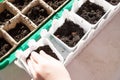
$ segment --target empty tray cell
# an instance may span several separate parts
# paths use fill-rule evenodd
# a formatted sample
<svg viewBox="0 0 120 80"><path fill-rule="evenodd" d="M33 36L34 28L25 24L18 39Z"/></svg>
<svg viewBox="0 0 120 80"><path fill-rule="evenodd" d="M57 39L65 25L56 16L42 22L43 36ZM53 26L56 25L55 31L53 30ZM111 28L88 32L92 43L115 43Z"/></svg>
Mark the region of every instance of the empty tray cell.
<svg viewBox="0 0 120 80"><path fill-rule="evenodd" d="M117 5L120 1L120 0L105 0L108 2L113 5Z"/></svg>
<svg viewBox="0 0 120 80"><path fill-rule="evenodd" d="M41 5L37 5L35 6L30 9L29 10L25 15L29 18L37 25L38 25L50 15L48 14L46 9L44 9Z"/></svg>
<svg viewBox="0 0 120 80"><path fill-rule="evenodd" d="M54 34L56 37L57 37L69 46L72 47L74 47L78 42L84 35L85 34L83 28L82 28L77 24L76 24L71 21L66 19L64 23L61 27L58 28Z"/></svg>
<svg viewBox="0 0 120 80"><path fill-rule="evenodd" d="M0 58L4 56L12 47L4 38L0 38Z"/></svg>
<svg viewBox="0 0 120 80"><path fill-rule="evenodd" d="M14 5L20 10L24 9L32 0L7 0L9 1Z"/></svg>
<svg viewBox="0 0 120 80"><path fill-rule="evenodd" d="M57 56L48 45L44 45L46 46L42 46L38 47L38 49L34 51L38 53L42 50L46 52L46 54L47 54L53 57L58 60L59 60Z"/></svg>
<svg viewBox="0 0 120 80"><path fill-rule="evenodd" d="M31 32L27 26L25 24L21 23L17 23L14 29L9 30L8 32L17 42L21 40L23 38L28 34Z"/></svg>
<svg viewBox="0 0 120 80"><path fill-rule="evenodd" d="M47 4L53 8L54 10L61 6L66 0L44 0Z"/></svg>
<svg viewBox="0 0 120 80"><path fill-rule="evenodd" d="M92 24L96 24L99 20L105 13L104 9L103 8L103 7L91 2L88 0L77 10L79 11L75 12L80 16L84 18L86 20Z"/></svg>

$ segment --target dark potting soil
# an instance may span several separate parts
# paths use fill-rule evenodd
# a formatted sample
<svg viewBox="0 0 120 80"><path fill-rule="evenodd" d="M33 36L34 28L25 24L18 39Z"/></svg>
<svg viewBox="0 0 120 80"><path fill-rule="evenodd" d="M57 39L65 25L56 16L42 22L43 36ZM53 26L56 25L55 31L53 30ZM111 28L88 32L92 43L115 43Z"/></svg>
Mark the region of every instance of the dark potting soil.
<svg viewBox="0 0 120 80"><path fill-rule="evenodd" d="M66 0L43 0L54 9L56 9L63 4Z"/></svg>
<svg viewBox="0 0 120 80"><path fill-rule="evenodd" d="M0 38L0 57L4 56L12 47L4 38Z"/></svg>
<svg viewBox="0 0 120 80"><path fill-rule="evenodd" d="M74 47L78 42L84 35L85 34L83 29L82 28L81 29L79 25L75 24L71 21L67 20L65 20L65 22L62 26L58 28L54 34L54 35L60 39L69 46L72 47Z"/></svg>
<svg viewBox="0 0 120 80"><path fill-rule="evenodd" d="M29 10L25 15L31 19L36 25L39 25L47 16L48 18L48 13L47 12L44 8L39 5L38 5L34 7Z"/></svg>
<svg viewBox="0 0 120 80"><path fill-rule="evenodd" d="M97 23L97 22L105 13L104 9L102 9L104 8L100 6L95 4L96 3L92 3L88 0L79 8L79 10L77 12L78 15L82 17L89 22L93 24Z"/></svg>
<svg viewBox="0 0 120 80"><path fill-rule="evenodd" d="M120 1L120 0L105 0L108 2L113 5L117 5Z"/></svg>
<svg viewBox="0 0 120 80"><path fill-rule="evenodd" d="M46 54L47 54L53 57L58 60L59 60L55 53L54 53L48 45L43 46L40 47L36 50L34 50L38 53L42 50L46 52Z"/></svg>
<svg viewBox="0 0 120 80"><path fill-rule="evenodd" d="M22 23L17 23L15 27L15 28L12 29L7 32L17 41L17 42L21 40L23 38L28 34L30 33L30 31L28 27Z"/></svg>
<svg viewBox="0 0 120 80"><path fill-rule="evenodd" d="M4 11L0 13L0 25L6 24L4 23L13 17L15 16L6 9Z"/></svg>
<svg viewBox="0 0 120 80"><path fill-rule="evenodd" d="M21 10L27 6L32 0L16 0L13 2L11 3L14 4L17 8Z"/></svg>

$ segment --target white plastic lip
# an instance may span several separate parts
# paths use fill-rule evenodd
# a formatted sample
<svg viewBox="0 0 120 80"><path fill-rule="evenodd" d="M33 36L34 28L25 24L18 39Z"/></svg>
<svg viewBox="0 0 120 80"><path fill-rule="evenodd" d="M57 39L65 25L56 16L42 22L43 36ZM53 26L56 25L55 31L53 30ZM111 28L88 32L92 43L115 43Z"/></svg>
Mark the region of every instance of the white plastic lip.
<svg viewBox="0 0 120 80"><path fill-rule="evenodd" d="M60 43L62 42L58 40L60 39L56 39L56 36L55 36L49 32L45 29L44 28L41 32L41 35L44 34L44 36L41 36L41 37L49 40L57 51L58 51L63 58L65 60L68 55L71 51L62 43Z"/></svg>
<svg viewBox="0 0 120 80"><path fill-rule="evenodd" d="M65 10L62 15L62 17L57 20L58 19L54 19L51 27L49 31L49 33L53 35L56 40L58 41L63 45L70 51L72 51L79 45L77 44L81 42L81 41L84 37L85 36L86 36L86 34L90 31L91 27L91 25L90 25L86 22L82 22L82 19L78 18L73 12L68 12L70 11ZM72 21L76 24L78 24L82 29L83 27L83 29L85 33L85 35L79 40L79 41L74 47L70 47L62 41L56 37L54 35L55 31L60 27L61 27L66 19Z"/></svg>
<svg viewBox="0 0 120 80"><path fill-rule="evenodd" d="M83 21L84 23L85 21L89 23L93 28L100 23L100 22L104 17L104 16L108 15L108 14L111 10L113 7L113 6L109 4L104 0L93 0L90 2L92 2L102 7L103 7L104 11L105 9L105 14L98 20L96 24L92 24L80 16L78 15L78 17L81 17ZM73 4L73 6L71 10L71 12L72 12L76 13L80 7L88 0L78 0L80 1L76 0L75 0ZM77 14L76 14L76 15L77 15Z"/></svg>
<svg viewBox="0 0 120 80"><path fill-rule="evenodd" d="M114 5L109 2L105 0L105 2L115 7L118 7L116 6L120 5L120 1L117 5Z"/></svg>

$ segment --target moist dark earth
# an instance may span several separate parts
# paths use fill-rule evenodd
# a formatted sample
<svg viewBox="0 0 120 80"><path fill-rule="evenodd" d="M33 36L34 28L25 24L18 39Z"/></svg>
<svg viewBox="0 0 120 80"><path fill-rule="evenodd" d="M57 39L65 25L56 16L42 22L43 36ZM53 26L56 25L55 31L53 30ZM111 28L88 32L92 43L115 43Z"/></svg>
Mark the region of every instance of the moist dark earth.
<svg viewBox="0 0 120 80"><path fill-rule="evenodd" d="M47 54L53 57L58 60L59 60L55 53L54 53L48 45L43 46L40 47L36 50L34 51L38 53L42 50L46 52L46 54Z"/></svg>
<svg viewBox="0 0 120 80"><path fill-rule="evenodd" d="M32 0L16 0L13 2L11 3L14 4L17 8L21 10L27 6Z"/></svg>
<svg viewBox="0 0 120 80"><path fill-rule="evenodd" d="M15 16L6 9L4 11L0 13L0 25L6 24L4 23L13 17Z"/></svg>
<svg viewBox="0 0 120 80"><path fill-rule="evenodd" d="M12 47L4 38L0 38L0 58L6 54Z"/></svg>
<svg viewBox="0 0 120 80"><path fill-rule="evenodd" d="M86 20L92 24L94 24L98 22L101 17L105 14L105 12L103 8L103 7L100 6L90 2L91 1L87 0L79 9L76 13L80 16L84 18Z"/></svg>
<svg viewBox="0 0 120 80"><path fill-rule="evenodd" d="M46 3L54 9L56 9L63 4L66 0L44 0Z"/></svg>
<svg viewBox="0 0 120 80"><path fill-rule="evenodd" d="M64 24L60 27L58 28L54 34L56 37L57 37L69 46L72 47L74 47L78 42L84 35L85 34L83 29L82 28L81 29L79 25L75 24L71 21L67 20L65 20Z"/></svg>
<svg viewBox="0 0 120 80"><path fill-rule="evenodd" d="M17 42L21 40L23 38L28 34L30 33L30 31L28 27L22 23L17 23L15 27L15 28L12 29L7 32L17 41Z"/></svg>
<svg viewBox="0 0 120 80"><path fill-rule="evenodd" d="M113 5L117 5L120 1L120 0L105 0L108 2Z"/></svg>
<svg viewBox="0 0 120 80"><path fill-rule="evenodd" d="M44 8L39 5L38 5L34 7L29 10L25 15L31 19L36 25L38 25L47 17L48 17L49 14L47 12Z"/></svg>

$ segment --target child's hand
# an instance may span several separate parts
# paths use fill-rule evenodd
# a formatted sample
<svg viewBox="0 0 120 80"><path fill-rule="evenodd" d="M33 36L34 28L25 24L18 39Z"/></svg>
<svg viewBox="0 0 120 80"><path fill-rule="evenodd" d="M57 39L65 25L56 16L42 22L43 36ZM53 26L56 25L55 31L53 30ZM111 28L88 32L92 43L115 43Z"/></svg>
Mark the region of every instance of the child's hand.
<svg viewBox="0 0 120 80"><path fill-rule="evenodd" d="M45 52L41 51L40 50L40 54L36 53L37 52L32 52L29 60L28 61L28 67L29 67L31 72L33 76L33 79L36 80L71 80L69 74L62 63L61 63L57 60L46 54Z"/></svg>

